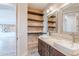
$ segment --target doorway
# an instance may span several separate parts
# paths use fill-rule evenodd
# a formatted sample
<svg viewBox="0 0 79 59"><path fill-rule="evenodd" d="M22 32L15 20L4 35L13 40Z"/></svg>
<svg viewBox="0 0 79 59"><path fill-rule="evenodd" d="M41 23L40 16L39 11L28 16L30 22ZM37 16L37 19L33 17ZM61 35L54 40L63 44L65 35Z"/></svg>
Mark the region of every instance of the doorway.
<svg viewBox="0 0 79 59"><path fill-rule="evenodd" d="M14 4L0 4L0 56L16 56L16 5Z"/></svg>

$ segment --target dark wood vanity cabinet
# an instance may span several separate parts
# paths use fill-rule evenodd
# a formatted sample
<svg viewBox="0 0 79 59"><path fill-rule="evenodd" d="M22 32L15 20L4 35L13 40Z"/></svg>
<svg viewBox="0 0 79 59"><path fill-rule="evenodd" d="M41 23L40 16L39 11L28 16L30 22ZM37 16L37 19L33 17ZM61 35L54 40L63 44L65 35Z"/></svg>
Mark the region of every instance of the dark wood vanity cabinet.
<svg viewBox="0 0 79 59"><path fill-rule="evenodd" d="M41 56L49 56L49 45L44 42L43 41L39 39L38 42L38 51Z"/></svg>
<svg viewBox="0 0 79 59"><path fill-rule="evenodd" d="M38 51L41 56L42 54L42 46L40 38L38 41Z"/></svg>
<svg viewBox="0 0 79 59"><path fill-rule="evenodd" d="M49 51L50 55L49 53L49 56L54 56L54 49L53 51L54 48L50 46Z"/></svg>
<svg viewBox="0 0 79 59"><path fill-rule="evenodd" d="M66 56L64 54L58 51L54 48L49 45L43 41L39 39L38 42L38 51L41 56Z"/></svg>
<svg viewBox="0 0 79 59"><path fill-rule="evenodd" d="M54 56L66 56L64 54L60 52L55 49L53 49L54 51Z"/></svg>
<svg viewBox="0 0 79 59"><path fill-rule="evenodd" d="M49 53L50 53L49 56L66 56L64 54L58 51L54 48L50 46Z"/></svg>

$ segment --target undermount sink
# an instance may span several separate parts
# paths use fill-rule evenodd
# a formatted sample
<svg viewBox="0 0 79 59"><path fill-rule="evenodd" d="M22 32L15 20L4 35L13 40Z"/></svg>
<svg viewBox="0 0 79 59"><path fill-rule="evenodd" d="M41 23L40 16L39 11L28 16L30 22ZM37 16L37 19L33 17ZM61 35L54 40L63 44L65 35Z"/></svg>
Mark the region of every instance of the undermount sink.
<svg viewBox="0 0 79 59"><path fill-rule="evenodd" d="M79 44L78 43L74 43L70 41L66 40L62 40L54 42L54 47L58 48L60 50L65 52L70 55L79 55Z"/></svg>
<svg viewBox="0 0 79 59"><path fill-rule="evenodd" d="M39 36L39 38L48 39L49 36L47 35L43 35Z"/></svg>

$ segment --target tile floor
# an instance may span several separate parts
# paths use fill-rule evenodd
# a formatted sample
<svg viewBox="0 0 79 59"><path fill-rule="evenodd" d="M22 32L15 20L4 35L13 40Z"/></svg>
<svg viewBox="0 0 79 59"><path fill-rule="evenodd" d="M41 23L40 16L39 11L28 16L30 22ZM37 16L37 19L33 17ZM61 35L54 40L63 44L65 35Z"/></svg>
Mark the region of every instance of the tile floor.
<svg viewBox="0 0 79 59"><path fill-rule="evenodd" d="M30 56L40 56L38 52L35 52L29 55Z"/></svg>

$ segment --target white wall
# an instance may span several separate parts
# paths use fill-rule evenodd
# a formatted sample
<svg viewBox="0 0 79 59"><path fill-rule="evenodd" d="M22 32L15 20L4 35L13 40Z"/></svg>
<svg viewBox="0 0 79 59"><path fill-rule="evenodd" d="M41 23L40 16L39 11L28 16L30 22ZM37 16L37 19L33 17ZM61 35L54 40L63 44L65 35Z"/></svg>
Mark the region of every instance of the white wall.
<svg viewBox="0 0 79 59"><path fill-rule="evenodd" d="M0 24L16 24L16 9L0 9Z"/></svg>
<svg viewBox="0 0 79 59"><path fill-rule="evenodd" d="M2 6L4 5L1 6L0 4L0 26L5 25L8 31L14 31L15 33L16 29L16 6L12 7L8 6ZM0 28L3 30L2 28L4 27L1 27ZM1 7L2 7L2 8L1 9ZM13 25L13 26L12 27L12 25Z"/></svg>
<svg viewBox="0 0 79 59"><path fill-rule="evenodd" d="M26 55L27 55L28 50L27 49L27 4L23 4L25 3L21 4L18 4L17 9L17 38L18 36L17 45L17 55L21 56Z"/></svg>

